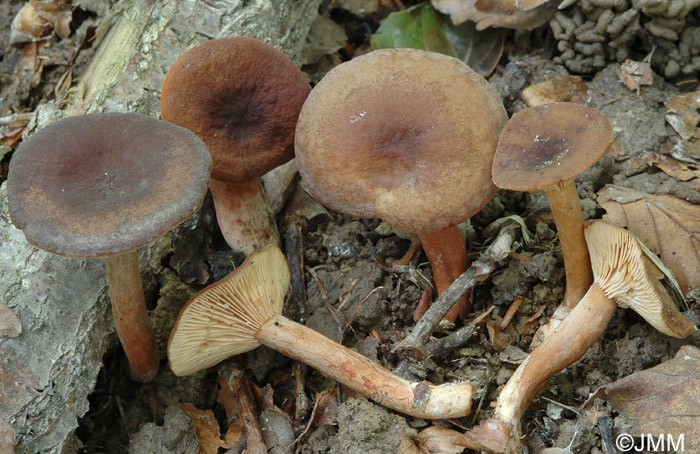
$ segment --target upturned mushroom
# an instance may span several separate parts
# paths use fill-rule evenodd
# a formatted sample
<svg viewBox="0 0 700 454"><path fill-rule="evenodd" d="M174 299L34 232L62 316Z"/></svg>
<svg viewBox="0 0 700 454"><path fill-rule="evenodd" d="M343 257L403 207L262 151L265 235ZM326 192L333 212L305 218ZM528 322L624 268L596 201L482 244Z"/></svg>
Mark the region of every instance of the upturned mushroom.
<svg viewBox="0 0 700 454"><path fill-rule="evenodd" d="M207 144L214 158L214 167L210 184L219 226L226 241L233 250L248 255L258 248L271 244L279 244L279 234L262 189L260 176L294 157L293 141L297 117L310 88L304 76L289 58L272 46L253 38L236 37L207 41L191 49L177 59L169 71L162 87L161 112L163 119L191 130Z"/></svg>
<svg viewBox="0 0 700 454"><path fill-rule="evenodd" d="M515 114L506 124L502 131L494 158L492 172L493 181L499 188L518 191L543 190L548 199L557 229L563 255L566 279L566 289L564 299L547 324L540 329L543 338L550 334L585 294L593 281L589 255L584 236L584 220L574 179L582 172L600 160L607 150L612 140L612 128L608 119L596 110L580 104L562 102L541 105L525 109Z"/></svg>
<svg viewBox="0 0 700 454"><path fill-rule="evenodd" d="M252 254L244 264L224 279L206 288L193 297L181 311L170 337L168 352L171 368L176 375L190 374L214 365L228 357L249 351L262 344L311 366L337 381L385 406L412 416L432 419L462 417L469 413L474 390L468 383L448 384L434 386L426 382L410 382L397 376L384 367L305 326L289 320L281 315L285 295L290 284L290 273L284 255L275 245Z"/></svg>
<svg viewBox="0 0 700 454"><path fill-rule="evenodd" d="M424 250L430 261L437 290L441 293L469 266L465 243L456 226L480 210L492 197L496 190L490 178L491 163L500 131L508 118L497 92L481 77L459 60L440 54L413 49L385 49L374 51L335 67L313 89L302 109L296 131L295 148L299 169L311 193L323 204L340 213L357 218L381 218L392 226L418 235ZM466 296L452 308L447 318L454 321L458 315L469 311Z"/></svg>
<svg viewBox="0 0 700 454"><path fill-rule="evenodd" d="M632 309L639 314L657 330L669 336L681 338L688 336L695 330L694 324L679 312L672 296L662 283L664 275L655 263L656 257L642 246L635 236L620 227L601 221L594 221L585 228L585 235L590 253L594 279L593 283L583 298L551 335L533 351L519 367L501 391L493 417L512 426L508 447L504 452L511 453L520 452L520 418L536 395L547 386L549 378L581 358L591 345L601 336L618 307Z"/></svg>
<svg viewBox="0 0 700 454"><path fill-rule="evenodd" d="M59 255L84 258L105 257L115 326L135 378L142 381L149 381L158 371L159 356L153 331L148 315L138 267L138 248L151 242L194 214L204 198L213 161L204 143L184 128L138 114L128 113L102 113L65 118L34 133L18 147L10 163L8 177L9 213L13 223L24 232L27 241L37 247Z"/></svg>

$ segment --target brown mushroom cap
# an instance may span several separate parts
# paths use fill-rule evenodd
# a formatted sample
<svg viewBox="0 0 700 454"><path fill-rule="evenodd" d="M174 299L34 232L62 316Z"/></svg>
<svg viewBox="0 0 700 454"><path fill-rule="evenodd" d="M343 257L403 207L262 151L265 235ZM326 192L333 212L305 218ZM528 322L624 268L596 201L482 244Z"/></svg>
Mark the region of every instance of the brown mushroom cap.
<svg viewBox="0 0 700 454"><path fill-rule="evenodd" d="M8 178L9 214L14 224L23 231L28 242L40 248L61 255L76 257L100 257L134 250L152 241L194 214L200 205L206 193L212 164L211 156L204 143L187 129L135 113L100 113L65 118L38 131L19 145L10 164Z"/></svg>
<svg viewBox="0 0 700 454"><path fill-rule="evenodd" d="M515 114L506 124L501 134L493 162L493 182L500 188L519 191L531 191L572 179L598 161L605 153L612 140L612 128L608 118L596 110L580 104L563 102L540 105L525 109Z"/></svg>
<svg viewBox="0 0 700 454"><path fill-rule="evenodd" d="M302 109L297 127L295 146L300 171L312 194L320 201L334 210L355 217L365 218L378 217L403 230L420 234L436 232L464 221L483 207L491 198L496 190L490 179L491 164L500 131L508 117L497 93L487 82L459 60L440 54L412 49L385 49L374 51L340 65L331 70L312 91Z"/></svg>
<svg viewBox="0 0 700 454"><path fill-rule="evenodd" d="M686 337L694 331L695 326L689 319L679 312L672 296L660 281L665 276L647 255L638 239L628 231L618 226L602 221L595 221L588 224L584 230L589 249L595 281L603 290L608 298L615 300L620 307L633 309L657 330L667 335L675 337Z"/></svg>
<svg viewBox="0 0 700 454"><path fill-rule="evenodd" d="M215 161L212 178L223 181L240 182L251 180L288 161L294 156L293 142L297 117L310 88L301 71L282 52L259 40L245 36L207 41L191 49L177 59L169 71L162 87L161 109L162 119L187 128L203 139L211 151Z"/></svg>

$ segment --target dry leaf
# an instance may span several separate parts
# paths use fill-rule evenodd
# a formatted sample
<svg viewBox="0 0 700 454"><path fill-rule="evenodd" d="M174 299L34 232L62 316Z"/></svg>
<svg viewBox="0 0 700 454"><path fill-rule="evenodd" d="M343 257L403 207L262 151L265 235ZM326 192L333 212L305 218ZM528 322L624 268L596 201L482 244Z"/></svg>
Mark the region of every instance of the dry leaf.
<svg viewBox="0 0 700 454"><path fill-rule="evenodd" d="M691 204L683 200L667 195L651 195L632 189L614 185L607 185L598 194L598 203L608 213L603 216L604 220L628 229L633 233L649 248L660 257L663 262L674 274L684 295L690 290L700 286L700 223L700 206Z"/></svg>
<svg viewBox="0 0 700 454"><path fill-rule="evenodd" d="M556 102L572 102L581 104L585 104L588 96L588 87L582 80L580 76L559 76L528 87L523 90L521 96L528 107Z"/></svg>
<svg viewBox="0 0 700 454"><path fill-rule="evenodd" d="M0 337L16 337L20 335L22 330L22 326L21 322L13 310L8 307L5 303L0 301ZM0 425L0 431L2 428Z"/></svg>
<svg viewBox="0 0 700 454"><path fill-rule="evenodd" d="M40 40L46 38L55 28L58 35L63 38L70 36L70 23L72 20L72 10L65 0L41 1L34 1L27 2L14 18L11 24L10 44L18 44Z"/></svg>
<svg viewBox="0 0 700 454"><path fill-rule="evenodd" d="M668 175L684 182L690 181L696 178L700 177L700 169L698 166L681 162L671 157L652 152L648 152L642 156L642 160L648 165L654 165Z"/></svg>
<svg viewBox="0 0 700 454"><path fill-rule="evenodd" d="M476 450L481 450L485 447L480 443L466 436L465 434L443 426L432 426L423 430L415 437L415 441L423 453L432 454L455 454L463 452L465 448Z"/></svg>
<svg viewBox="0 0 700 454"><path fill-rule="evenodd" d="M621 66L619 77L625 85L631 90L637 90L642 85L651 85L653 81L653 76L650 64L647 62L639 62L627 59Z"/></svg>
<svg viewBox="0 0 700 454"><path fill-rule="evenodd" d="M477 23L477 30L482 30L491 27L496 27L533 29L547 22L551 17L556 9L556 4L547 0L481 0L430 0L435 8L445 14L449 14L454 24L460 24L470 19Z"/></svg>
<svg viewBox="0 0 700 454"><path fill-rule="evenodd" d="M397 454L425 454L425 452L421 450L409 436L405 432L401 432L400 437L400 441L399 445L397 449Z"/></svg>
<svg viewBox="0 0 700 454"><path fill-rule="evenodd" d="M475 447L470 449L485 451L490 451L498 453L503 452L509 440L512 430L511 424L502 421L494 418L490 418L481 422L479 425L474 427L464 434L466 437L470 438L472 442L476 443Z"/></svg>
<svg viewBox="0 0 700 454"><path fill-rule="evenodd" d="M228 447L233 447L234 444L239 443L242 439L245 432L245 424L243 418L237 418L234 422L230 424L227 430L224 438L225 442Z"/></svg>
<svg viewBox="0 0 700 454"><path fill-rule="evenodd" d="M182 403L178 406L187 413L195 424L197 439L200 445L199 454L218 454L219 447L227 448L226 443L221 439L220 428L212 410L203 411L198 409L191 403Z"/></svg>
<svg viewBox="0 0 700 454"><path fill-rule="evenodd" d="M673 146L672 154L675 158L690 162L700 163L700 131L698 131L698 124L700 121L700 113L697 112L700 108L700 92L692 92L672 96L665 104L667 108L666 120L679 135L681 140Z"/></svg>
<svg viewBox="0 0 700 454"><path fill-rule="evenodd" d="M700 349L687 345L682 347L674 358L650 369L633 374L604 387L607 399L618 412L634 420L634 425L629 431L630 435L639 436L651 434L655 437L668 434L673 435L673 440L677 441L679 436L683 434L684 448L683 452L692 453L700 453L700 367Z"/></svg>

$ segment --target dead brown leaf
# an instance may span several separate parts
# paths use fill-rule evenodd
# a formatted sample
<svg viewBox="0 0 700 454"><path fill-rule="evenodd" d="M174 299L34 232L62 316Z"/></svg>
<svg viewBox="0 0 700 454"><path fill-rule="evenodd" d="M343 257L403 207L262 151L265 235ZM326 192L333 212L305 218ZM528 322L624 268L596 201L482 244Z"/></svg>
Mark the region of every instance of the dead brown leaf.
<svg viewBox="0 0 700 454"><path fill-rule="evenodd" d="M667 108L665 119L680 136L680 140L673 148L672 153L675 158L686 161L700 163L700 132L697 125L700 121L700 92L690 92L672 96L665 104Z"/></svg>
<svg viewBox="0 0 700 454"><path fill-rule="evenodd" d="M199 454L218 454L219 447L228 448L226 444L221 438L220 428L212 410L203 411L198 409L191 403L182 403L178 406L188 414L195 424L197 439L200 447Z"/></svg>
<svg viewBox="0 0 700 454"><path fill-rule="evenodd" d="M498 453L503 452L509 440L512 430L511 424L492 418L482 421L482 422L465 433L465 436L470 439L472 443L476 443L476 447L470 448L479 451L488 451Z"/></svg>
<svg viewBox="0 0 700 454"><path fill-rule="evenodd" d="M432 5L442 13L450 15L452 22L457 25L469 20L475 21L477 30L483 30L490 27L518 28L533 29L547 22L553 14L556 9L555 3L543 0L431 0Z"/></svg>
<svg viewBox="0 0 700 454"><path fill-rule="evenodd" d="M607 185L598 194L598 203L608 213L603 216L604 220L628 229L633 233L649 248L658 255L668 268L672 270L684 294L700 285L700 207L669 195L652 195L632 189L614 185Z"/></svg>
<svg viewBox="0 0 700 454"><path fill-rule="evenodd" d="M655 436L672 434L675 442L681 434L684 441L684 452L700 453L700 387L700 349L687 345L682 347L674 358L650 369L633 374L604 387L607 399L618 412L635 420L629 434L635 436L645 436L649 434Z"/></svg>
<svg viewBox="0 0 700 454"><path fill-rule="evenodd" d="M642 85L651 85L653 81L653 76L650 64L647 62L639 62L627 59L621 66L619 76L623 83L631 90L637 90Z"/></svg>
<svg viewBox="0 0 700 454"><path fill-rule="evenodd" d="M649 165L653 165L661 170L668 175L684 182L690 181L696 178L700 177L700 168L696 165L689 164L679 161L672 157L652 152L643 154L642 159Z"/></svg>
<svg viewBox="0 0 700 454"><path fill-rule="evenodd" d="M58 35L63 38L70 36L70 23L72 20L72 10L70 6L66 4L66 0L39 1L33 0L24 5L14 18L11 25L11 29L10 44L17 44L39 40L45 38L55 29Z"/></svg>
<svg viewBox="0 0 700 454"><path fill-rule="evenodd" d="M580 76L560 76L528 87L523 90L521 96L528 107L555 102L571 102L585 104L588 94L588 87L582 80Z"/></svg>
<svg viewBox="0 0 700 454"><path fill-rule="evenodd" d="M465 434L443 426L432 426L423 430L415 437L415 441L423 453L430 454L455 454L463 452L465 448L476 450L481 450L485 447L480 443L466 436Z"/></svg>

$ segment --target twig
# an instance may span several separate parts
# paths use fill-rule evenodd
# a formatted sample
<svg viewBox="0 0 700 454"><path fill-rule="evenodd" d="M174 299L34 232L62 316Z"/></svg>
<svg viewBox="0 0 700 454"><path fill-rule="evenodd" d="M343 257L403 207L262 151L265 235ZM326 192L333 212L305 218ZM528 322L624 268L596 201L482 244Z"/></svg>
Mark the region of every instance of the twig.
<svg viewBox="0 0 700 454"><path fill-rule="evenodd" d="M434 340L429 342L426 347L427 354L433 357L438 357L461 347L467 343L474 334L475 326L470 324L463 327L451 334L440 339Z"/></svg>
<svg viewBox="0 0 700 454"><path fill-rule="evenodd" d="M394 351L403 359L414 359L420 361L425 360L427 353L425 345L431 334L454 303L477 284L487 278L494 270L497 263L505 258L511 251L512 244L514 239L512 230L516 227L511 225L502 229L495 241L481 255L479 259L472 264L469 269L456 279L448 288L431 306L417 323L411 333L395 347Z"/></svg>
<svg viewBox="0 0 700 454"><path fill-rule="evenodd" d="M304 246L303 235L307 228L307 224L306 219L301 216L293 215L287 218L285 242L287 260L290 268L292 293L297 304L298 312L298 322L305 323L307 315L306 305L307 299L306 286L304 276Z"/></svg>

